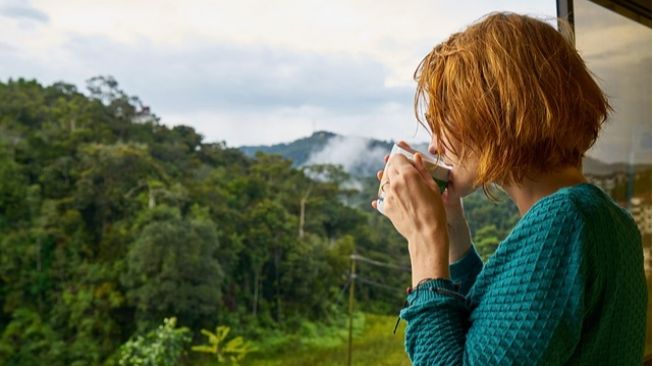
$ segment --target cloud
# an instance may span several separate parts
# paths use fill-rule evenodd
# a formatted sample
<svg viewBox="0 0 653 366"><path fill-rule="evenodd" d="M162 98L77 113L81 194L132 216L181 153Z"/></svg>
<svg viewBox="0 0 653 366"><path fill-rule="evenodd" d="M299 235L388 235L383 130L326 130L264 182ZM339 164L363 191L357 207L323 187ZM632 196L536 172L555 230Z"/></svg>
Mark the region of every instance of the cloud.
<svg viewBox="0 0 653 366"><path fill-rule="evenodd" d="M231 1L223 0L196 0L183 2L165 1L134 0L91 1L85 0L40 0L39 4L54 20L54 34L73 30L88 35L100 35L125 42L143 38L159 44L183 44L198 38L208 39L214 42L232 42L242 44L261 44L292 50L334 54L341 53L371 56L391 69L386 82L395 85L413 85L410 75L419 59L439 41L488 12L496 10L508 10L539 15L555 16L555 2L543 0L525 2L516 0L493 2L482 1L462 2L420 0L407 2L387 0L332 1L310 0L282 0L271 2L252 0Z"/></svg>
<svg viewBox="0 0 653 366"><path fill-rule="evenodd" d="M157 111L160 107L178 112L224 109L254 109L261 110L284 107L293 108L308 106L344 111L351 110L364 110L386 103L405 103L411 101L413 89L406 87L385 87L384 80L389 72L382 64L368 57L295 51L261 45L244 45L198 41L174 47L157 45L146 40L131 44L120 43L103 37L75 35L64 46L71 58L86 66L90 76L95 73L111 74L128 90L139 95Z"/></svg>
<svg viewBox="0 0 653 366"><path fill-rule="evenodd" d="M5 36L0 47L0 77L36 77L42 84L62 80L73 83L84 91L84 80L96 75L113 75L127 93L138 96L167 124L183 123L193 126L210 141L225 140L231 145L276 143L306 136L319 128L344 134L387 139L416 140L414 132L420 132L412 112L414 85L412 74L420 58L437 43L489 11L508 10L540 16L555 14L555 3L550 1L455 2L422 0L404 3L386 0L338 1L324 2L283 0L266 4L256 0L224 1L157 2L154 8L151 1L118 0L106 2L39 0L38 7L49 20L45 26L23 28L15 21L0 22L0 32ZM35 17L13 18L38 24ZM11 2L12 7L20 7L22 2Z"/></svg>
<svg viewBox="0 0 653 366"><path fill-rule="evenodd" d="M369 147L371 141L369 138L354 136L337 136L330 139L323 149L311 155L305 165L316 164L322 164L327 163L343 165L344 170L350 172L358 170L370 171L383 165L383 156L389 152L381 147Z"/></svg>
<svg viewBox="0 0 653 366"><path fill-rule="evenodd" d="M33 7L27 2L10 1L9 4L0 7L0 15L10 18L21 20L26 20L41 23L49 23L50 19L48 15L44 12Z"/></svg>
<svg viewBox="0 0 653 366"><path fill-rule="evenodd" d="M212 42L200 39L181 45L156 44L144 39L131 43L123 43L100 36L69 34L61 47L48 53L48 57L36 57L19 52L4 52L0 60L0 70L11 70L9 75L22 75L50 83L60 80L77 84L84 91L84 80L96 75L113 75L128 94L139 96L167 125L184 124L193 126L210 141L226 140L230 146L276 143L306 136L319 129L384 139L392 137L411 139L418 130L412 114L413 87L384 86L384 80L388 70L372 58L352 55L294 51L260 45L243 45Z"/></svg>
<svg viewBox="0 0 653 366"><path fill-rule="evenodd" d="M346 135L364 136L383 140L398 139L428 141L427 133L414 120L405 117L412 114L410 106L391 103L374 107L367 111L353 112L344 114L338 110L305 106L294 108L273 108L266 110L219 110L180 114L166 113L162 114L162 122L168 125L184 123L192 125L205 136L207 141L216 141L225 140L229 146L268 144L290 141L307 136L318 130L327 130Z"/></svg>
<svg viewBox="0 0 653 366"><path fill-rule="evenodd" d="M144 39L133 43L122 43L100 36L84 36L76 34L70 35L59 50L37 65L32 64L25 68L42 75L60 75L60 79L83 85L83 79L100 74L114 76L127 93L139 96L167 125L182 124L192 125L210 141L226 140L230 146L276 143L306 136L318 129L325 129L341 133L383 138L394 136L410 138L417 130L417 124L412 117L413 87L385 86L384 82L388 69L372 58L353 55L296 51L259 45L243 45L213 42L200 39L177 46L156 44ZM7 66L14 68L29 64L16 60L22 55L16 55ZM0 68L8 61L0 59Z"/></svg>
<svg viewBox="0 0 653 366"><path fill-rule="evenodd" d="M0 53L5 54L13 53L18 50L15 47L8 43L0 41Z"/></svg>
<svg viewBox="0 0 653 366"><path fill-rule="evenodd" d="M325 146L320 150L311 154L304 165L319 164L330 164L341 165L345 171L351 175L349 179L343 184L343 188L361 191L364 187L358 176L374 176L378 170L383 168L383 158L389 151L379 146L375 147L371 145L372 140L366 137L354 136L335 136L329 140ZM310 178L320 180L320 176L313 176Z"/></svg>

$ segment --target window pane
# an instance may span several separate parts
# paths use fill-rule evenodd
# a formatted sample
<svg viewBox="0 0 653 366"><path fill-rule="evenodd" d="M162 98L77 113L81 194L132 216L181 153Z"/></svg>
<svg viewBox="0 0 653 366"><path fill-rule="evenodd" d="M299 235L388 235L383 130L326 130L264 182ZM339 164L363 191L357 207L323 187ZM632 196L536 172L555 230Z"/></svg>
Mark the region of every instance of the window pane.
<svg viewBox="0 0 653 366"><path fill-rule="evenodd" d="M589 158L584 163L585 174L595 183L603 188L621 205L629 210L638 224L642 235L646 275L649 288L648 323L645 354L650 355L651 349L651 197L651 29L594 3L584 0L576 0L574 4L574 12L577 47L603 89L607 93L614 110L596 144L588 153Z"/></svg>

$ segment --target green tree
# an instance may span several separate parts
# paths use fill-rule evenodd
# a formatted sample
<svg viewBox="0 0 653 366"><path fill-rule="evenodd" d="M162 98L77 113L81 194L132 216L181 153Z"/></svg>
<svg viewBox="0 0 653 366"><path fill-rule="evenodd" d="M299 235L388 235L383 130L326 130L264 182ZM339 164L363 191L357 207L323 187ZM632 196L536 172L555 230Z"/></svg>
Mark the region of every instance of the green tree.
<svg viewBox="0 0 653 366"><path fill-rule="evenodd" d="M187 217L183 217L178 209L160 205L148 211L145 218L140 220L143 226L136 240L130 245L127 255L127 271L122 281L127 288L127 298L136 308L138 318L144 320L156 319L169 314L176 314L184 324L198 326L212 319L218 309L221 296L220 290L224 275L219 262L219 246L215 224L202 214L202 210L198 207Z"/></svg>
<svg viewBox="0 0 653 366"><path fill-rule="evenodd" d="M490 256L494 253L500 242L499 237L499 233L497 229L494 225L487 225L476 231L474 238L474 244L479 254L484 262L488 260Z"/></svg>
<svg viewBox="0 0 653 366"><path fill-rule="evenodd" d="M11 322L4 328L0 334L0 364L7 366L38 365L64 365L63 357L65 345L64 341L58 336L58 332L52 329L48 324L43 321L38 313L28 308L21 308L14 311Z"/></svg>
<svg viewBox="0 0 653 366"><path fill-rule="evenodd" d="M257 317L263 282L263 275L264 265L272 259L274 281L272 285L275 290L276 320L280 321L282 317L280 293L281 287L279 280L280 275L279 268L284 253L295 241L294 230L296 226L296 220L290 216L283 206L275 201L264 199L251 208L245 218L247 225L244 242L246 255L245 259L249 268L248 283L251 283L251 310L253 319Z"/></svg>

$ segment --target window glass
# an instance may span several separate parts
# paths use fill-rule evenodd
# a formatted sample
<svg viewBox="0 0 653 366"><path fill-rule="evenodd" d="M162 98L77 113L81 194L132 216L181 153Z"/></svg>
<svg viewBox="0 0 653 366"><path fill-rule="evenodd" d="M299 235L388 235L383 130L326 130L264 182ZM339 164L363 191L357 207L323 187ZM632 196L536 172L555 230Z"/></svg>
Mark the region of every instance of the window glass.
<svg viewBox="0 0 653 366"><path fill-rule="evenodd" d="M633 215L641 231L645 271L649 288L649 299L647 324L651 324L651 122L651 29L619 14L586 0L576 0L574 4L576 46L603 89L607 93L614 110L596 144L589 152L584 164L584 173L594 183L600 186ZM649 325L646 343L645 354L651 354L651 330Z"/></svg>

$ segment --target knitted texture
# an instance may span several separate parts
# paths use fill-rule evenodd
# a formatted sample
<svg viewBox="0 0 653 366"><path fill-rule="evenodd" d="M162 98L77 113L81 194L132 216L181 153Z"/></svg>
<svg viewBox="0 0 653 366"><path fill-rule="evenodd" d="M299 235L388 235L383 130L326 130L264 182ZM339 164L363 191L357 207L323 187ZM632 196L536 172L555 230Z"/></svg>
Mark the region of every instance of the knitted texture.
<svg viewBox="0 0 653 366"><path fill-rule="evenodd" d="M520 220L484 265L473 245L463 258L450 265L451 279L433 279L425 282L407 296L407 305L400 310L400 318L406 320L405 349L413 365L641 365L646 331L647 293L640 233L632 217L597 186L587 183L561 188L536 202Z"/></svg>

